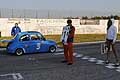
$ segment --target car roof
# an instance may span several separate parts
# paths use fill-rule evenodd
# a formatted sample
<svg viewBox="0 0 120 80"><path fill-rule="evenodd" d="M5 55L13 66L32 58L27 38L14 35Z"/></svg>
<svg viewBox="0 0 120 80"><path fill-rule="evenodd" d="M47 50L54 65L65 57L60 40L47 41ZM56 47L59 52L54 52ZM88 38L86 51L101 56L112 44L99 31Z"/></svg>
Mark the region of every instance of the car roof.
<svg viewBox="0 0 120 80"><path fill-rule="evenodd" d="M28 33L39 33L41 32L35 31L25 31Z"/></svg>
<svg viewBox="0 0 120 80"><path fill-rule="evenodd" d="M42 34L40 32L34 31L26 31L18 33L18 35L16 36L21 36L27 34Z"/></svg>
<svg viewBox="0 0 120 80"><path fill-rule="evenodd" d="M18 39L22 36L28 34L28 35L33 34L39 34L43 35L39 32L35 31L23 31L25 32L21 32L17 34L14 38L17 38Z"/></svg>
<svg viewBox="0 0 120 80"><path fill-rule="evenodd" d="M28 34L31 33L29 34L35 33L39 33L41 32L33 31L26 31L19 33L22 34Z"/></svg>

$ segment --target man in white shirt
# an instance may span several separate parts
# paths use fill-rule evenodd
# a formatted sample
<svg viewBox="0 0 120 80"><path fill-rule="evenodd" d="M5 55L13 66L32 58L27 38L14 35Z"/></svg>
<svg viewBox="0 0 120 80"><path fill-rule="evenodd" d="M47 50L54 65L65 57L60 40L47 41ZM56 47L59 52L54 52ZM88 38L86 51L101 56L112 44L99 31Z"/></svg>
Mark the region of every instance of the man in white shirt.
<svg viewBox="0 0 120 80"><path fill-rule="evenodd" d="M61 42L63 43L64 51L64 61L63 59L62 63L67 63L67 65L72 65L74 62L73 49L73 44L75 32L75 28L72 24L72 20L68 19L67 21L67 25L63 27L61 38Z"/></svg>
<svg viewBox="0 0 120 80"><path fill-rule="evenodd" d="M106 42L108 49L107 53L107 57L106 64L109 64L110 48L111 46L112 48L112 50L116 60L116 62L115 66L119 66L119 62L116 51L115 44L117 36L117 29L115 25L114 27L114 19L109 19L107 25L107 29Z"/></svg>
<svg viewBox="0 0 120 80"><path fill-rule="evenodd" d="M61 42L65 43L63 44L66 45L67 43L67 41L70 29L70 26L64 26L63 29L61 38Z"/></svg>

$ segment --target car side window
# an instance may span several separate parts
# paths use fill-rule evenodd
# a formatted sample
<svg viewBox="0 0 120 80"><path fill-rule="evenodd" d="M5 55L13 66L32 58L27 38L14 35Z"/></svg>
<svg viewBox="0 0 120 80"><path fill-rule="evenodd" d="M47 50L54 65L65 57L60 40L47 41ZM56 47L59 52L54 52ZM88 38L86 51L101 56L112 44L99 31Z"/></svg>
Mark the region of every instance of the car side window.
<svg viewBox="0 0 120 80"><path fill-rule="evenodd" d="M45 40L44 36L41 34L37 34L37 35L41 40Z"/></svg>
<svg viewBox="0 0 120 80"><path fill-rule="evenodd" d="M20 37L20 41L29 41L30 39L29 35L25 34L27 35L24 35Z"/></svg>
<svg viewBox="0 0 120 80"><path fill-rule="evenodd" d="M40 37L36 34L31 34L30 37L31 35L31 40L40 40Z"/></svg>

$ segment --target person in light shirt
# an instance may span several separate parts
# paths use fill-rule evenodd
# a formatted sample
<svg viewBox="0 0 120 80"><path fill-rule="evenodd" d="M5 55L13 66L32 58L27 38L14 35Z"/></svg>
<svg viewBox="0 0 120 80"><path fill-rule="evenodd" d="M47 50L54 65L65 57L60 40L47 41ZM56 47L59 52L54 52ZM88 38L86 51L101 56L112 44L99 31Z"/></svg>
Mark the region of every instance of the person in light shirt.
<svg viewBox="0 0 120 80"><path fill-rule="evenodd" d="M110 47L112 47L112 51L115 57L116 61L115 65L118 66L119 66L119 61L117 56L116 47L115 49L115 44L117 36L117 29L115 25L114 26L114 22L115 22L113 18L111 19L109 19L107 25L107 29L106 40L107 48L108 46L107 55L106 64L109 64L110 60L109 62L110 51Z"/></svg>

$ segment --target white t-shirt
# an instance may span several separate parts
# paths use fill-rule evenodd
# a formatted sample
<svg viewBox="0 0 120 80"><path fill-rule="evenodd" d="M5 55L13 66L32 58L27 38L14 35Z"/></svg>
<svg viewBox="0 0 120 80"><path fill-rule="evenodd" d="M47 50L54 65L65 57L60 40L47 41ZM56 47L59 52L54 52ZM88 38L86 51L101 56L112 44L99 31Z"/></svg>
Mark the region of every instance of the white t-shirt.
<svg viewBox="0 0 120 80"><path fill-rule="evenodd" d="M107 34L106 38L112 40L113 40L114 43L116 40L117 34L117 30L116 26L112 25L111 25L109 29L107 30Z"/></svg>
<svg viewBox="0 0 120 80"><path fill-rule="evenodd" d="M62 32L61 38L61 42L66 43L67 43L68 35L69 37L70 26L64 26Z"/></svg>

